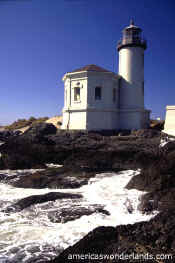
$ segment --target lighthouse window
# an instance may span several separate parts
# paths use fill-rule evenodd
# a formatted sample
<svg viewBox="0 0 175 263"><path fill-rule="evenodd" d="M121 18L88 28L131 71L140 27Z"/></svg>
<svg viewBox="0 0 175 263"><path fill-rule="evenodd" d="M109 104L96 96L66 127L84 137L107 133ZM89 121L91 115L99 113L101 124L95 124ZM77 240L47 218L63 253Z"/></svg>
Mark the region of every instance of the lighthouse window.
<svg viewBox="0 0 175 263"><path fill-rule="evenodd" d="M96 87L95 90L95 100L101 100L101 87Z"/></svg>
<svg viewBox="0 0 175 263"><path fill-rule="evenodd" d="M116 102L116 90L117 89L113 88L113 102Z"/></svg>
<svg viewBox="0 0 175 263"><path fill-rule="evenodd" d="M80 99L80 87L75 87L74 90L74 101L79 101Z"/></svg>

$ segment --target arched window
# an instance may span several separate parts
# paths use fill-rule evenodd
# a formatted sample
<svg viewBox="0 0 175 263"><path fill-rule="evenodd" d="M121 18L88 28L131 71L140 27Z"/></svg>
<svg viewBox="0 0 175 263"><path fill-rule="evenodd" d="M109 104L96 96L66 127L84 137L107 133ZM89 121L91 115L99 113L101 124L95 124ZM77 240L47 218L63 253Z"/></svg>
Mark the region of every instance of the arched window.
<svg viewBox="0 0 175 263"><path fill-rule="evenodd" d="M96 87L95 90L95 100L101 100L102 90L101 92L102 88L100 87Z"/></svg>
<svg viewBox="0 0 175 263"><path fill-rule="evenodd" d="M80 101L80 87L75 87L74 90L74 101Z"/></svg>

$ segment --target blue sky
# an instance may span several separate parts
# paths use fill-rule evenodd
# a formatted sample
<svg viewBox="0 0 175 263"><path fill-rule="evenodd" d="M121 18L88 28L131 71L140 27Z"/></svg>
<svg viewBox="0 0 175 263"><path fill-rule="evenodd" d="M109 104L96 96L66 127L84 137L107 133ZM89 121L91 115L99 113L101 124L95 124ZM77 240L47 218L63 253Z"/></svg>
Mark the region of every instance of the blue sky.
<svg viewBox="0 0 175 263"><path fill-rule="evenodd" d="M118 72L118 57L116 49L117 42L121 37L121 32L124 27L128 25L132 17L137 25L143 29L143 34L148 42L148 48L145 52L145 104L146 108L151 109L153 118L159 117L164 118L165 110L166 105L175 105L175 0L53 0L0 0L0 95L1 101L0 120L0 124L4 124L9 123L20 118L27 118L31 116L39 117L46 116L52 116L60 114L63 106L63 96L64 92L62 78L64 73L88 64L96 64L110 70Z"/></svg>

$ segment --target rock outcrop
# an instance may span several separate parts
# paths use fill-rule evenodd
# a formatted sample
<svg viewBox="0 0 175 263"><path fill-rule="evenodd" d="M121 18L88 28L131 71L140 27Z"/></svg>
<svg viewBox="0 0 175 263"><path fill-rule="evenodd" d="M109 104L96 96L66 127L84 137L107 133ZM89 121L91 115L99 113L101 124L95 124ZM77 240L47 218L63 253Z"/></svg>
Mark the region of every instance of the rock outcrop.
<svg viewBox="0 0 175 263"><path fill-rule="evenodd" d="M151 212L152 210L157 209L160 211L171 208L175 208L175 197L174 193L175 185L175 161L174 163L175 155L175 142L169 142L164 146L159 148L159 151L157 155L159 157L141 171L141 173L132 178L126 187L129 189L133 189L134 188L143 191L149 192L143 196L142 201L140 208L143 211Z"/></svg>
<svg viewBox="0 0 175 263"><path fill-rule="evenodd" d="M55 170L47 170L24 176L19 177L14 180L6 178L2 175L0 179L5 181L16 187L31 188L43 188L47 187L52 188L75 188L87 183L90 177L93 177L97 172L112 171L118 171L126 169L134 169L141 168L141 173L133 178L126 187L129 189L137 188L135 189L150 192L143 197L141 208L142 211L150 211L152 206L162 210L165 196L169 198L169 203L172 208L174 201L173 189L175 186L175 179L174 175L175 171L174 159L175 155L175 142L169 142L163 147L159 146L161 137L160 132L152 130L140 130L129 136L106 136L96 133L74 132L58 131L52 124L43 123L38 124L31 128L23 134L18 136L11 136L4 144L0 146L0 151L2 154L0 162L0 169L46 168L45 163L56 163L63 164L64 168L59 168Z"/></svg>
<svg viewBox="0 0 175 263"><path fill-rule="evenodd" d="M63 167L53 170L48 169L28 175L17 178L8 178L1 174L0 179L17 187L23 187L42 188L46 187L75 188L87 183L89 178L95 175L96 172L113 171L117 171L127 169L141 169L141 173L132 178L126 187L129 189L136 189L149 192L142 199L139 209L145 213L150 213L154 210L160 211L160 214L148 222L142 222L131 225L112 227L99 227L91 232L81 240L61 253L58 257L49 262L58 263L73 262L98 262L97 259L89 258L90 255L112 255L112 259L108 258L99 259L104 263L115 262L141 262L140 258L137 260L131 257L129 261L118 258L113 259L113 255L125 255L138 254L152 256L146 259L148 263L159 262L174 262L175 248L175 243L174 239L175 231L174 211L175 205L175 142L169 142L165 146L160 147L161 136L159 131L149 130L143 130L135 132L128 136L105 136L101 134L94 133L55 131L55 127L47 126L52 124L45 124L45 126L32 128L20 136L10 136L3 145L0 146L0 151L2 155L0 161L0 169L39 168L46 168L45 163L56 163L63 164ZM60 196L56 192L51 196L31 197L21 200L14 205L14 211L19 211L33 204L66 197ZM83 210L86 215L96 210L91 211L84 209L76 210L67 211L68 217L60 209L60 214L49 215L51 221L60 220L60 215L67 223L67 220L73 220L82 215L81 212ZM156 260L156 255L165 253L173 256L172 258ZM103 213L107 213L102 208L98 208L98 212ZM82 261L81 255L89 255ZM76 258L70 257L76 254Z"/></svg>
<svg viewBox="0 0 175 263"><path fill-rule="evenodd" d="M105 136L94 133L86 133L78 132L72 133L63 131L59 131L55 134L55 127L51 124L46 124L45 122L44 126L37 126L30 129L20 136L10 138L5 144L0 146L0 151L2 155L0 162L0 169L19 169L44 167L45 163L56 163L63 164L70 167L82 167L92 171L118 171L122 169L131 169L140 168L149 164L157 157L158 146L161 138L156 134L154 137L144 138L137 136Z"/></svg>
<svg viewBox="0 0 175 263"><path fill-rule="evenodd" d="M67 189L80 188L82 185L87 184L90 178L95 176L95 173L87 171L84 169L78 169L75 167L74 169L67 167L69 168L63 167L59 167L55 168L52 168L40 169L33 172L27 171L26 171L19 173L16 171L13 175L9 176L2 171L0 174L0 182L6 183L19 188L27 188L40 189L44 188L57 189Z"/></svg>
<svg viewBox="0 0 175 263"><path fill-rule="evenodd" d="M175 210L168 210L159 214L148 222L142 222L131 225L123 225L115 227L99 227L95 229L78 242L72 246L63 251L58 257L48 262L53 263L63 263L68 262L77 263L83 262L87 263L92 262L101 262L105 263L116 262L128 262L132 263L145 261L151 263L161 262L163 263L174 262L175 258L175 243L174 239L175 231L175 223L174 218L175 214Z"/></svg>
<svg viewBox="0 0 175 263"><path fill-rule="evenodd" d="M100 213L106 215L110 215L110 214L107 210L103 209L103 206L101 205L88 205L88 207L80 206L76 206L65 208L61 208L51 212L48 214L48 218L49 218L51 222L56 223L66 223L66 222L75 220L81 217L82 216L86 215L86 216L90 215L94 213Z"/></svg>
<svg viewBox="0 0 175 263"><path fill-rule="evenodd" d="M11 137L17 136L22 133L19 132L21 131L16 131L6 130L2 130L4 131L0 131L0 141L5 142L6 141Z"/></svg>
<svg viewBox="0 0 175 263"><path fill-rule="evenodd" d="M18 212L32 205L37 204L38 204L50 201L54 201L60 199L78 199L82 198L82 195L80 194L67 193L57 192L49 192L49 193L41 195L34 195L21 199L14 204L8 207L4 210L5 213Z"/></svg>

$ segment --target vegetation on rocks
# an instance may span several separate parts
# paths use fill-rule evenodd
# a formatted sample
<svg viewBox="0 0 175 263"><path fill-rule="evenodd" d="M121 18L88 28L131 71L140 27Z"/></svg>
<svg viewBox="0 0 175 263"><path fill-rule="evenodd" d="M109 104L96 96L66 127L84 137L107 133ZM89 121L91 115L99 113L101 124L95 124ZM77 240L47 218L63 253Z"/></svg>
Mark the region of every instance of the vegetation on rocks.
<svg viewBox="0 0 175 263"><path fill-rule="evenodd" d="M16 130L24 127L33 125L39 123L45 122L48 118L49 117L41 117L39 118L31 117L28 119L19 119L13 122L12 124L5 126L5 129L10 130Z"/></svg>

